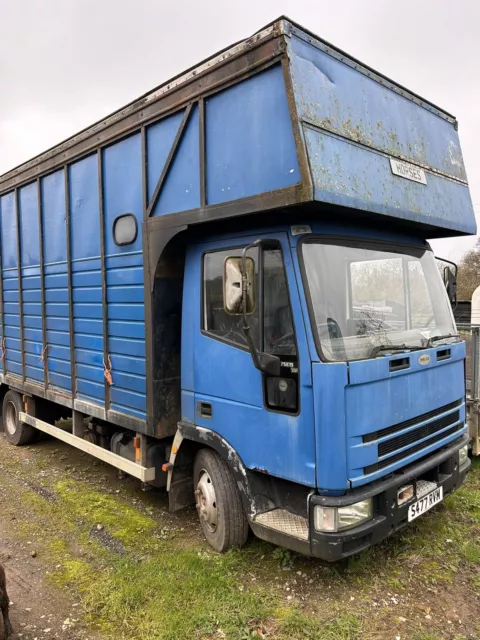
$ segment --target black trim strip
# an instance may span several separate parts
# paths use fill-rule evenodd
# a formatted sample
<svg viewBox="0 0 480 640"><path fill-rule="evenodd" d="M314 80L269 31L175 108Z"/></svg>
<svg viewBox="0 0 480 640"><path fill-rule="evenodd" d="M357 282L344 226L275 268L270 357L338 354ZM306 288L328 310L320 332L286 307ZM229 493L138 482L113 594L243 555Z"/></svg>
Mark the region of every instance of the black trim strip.
<svg viewBox="0 0 480 640"><path fill-rule="evenodd" d="M452 435L464 428L465 424L461 422L449 429L440 433L439 433L425 441L421 442L405 451L400 452L393 456L377 462L377 463L364 467L364 474L367 475L375 472L391 465L401 460L430 446L436 442Z"/></svg>
<svg viewBox="0 0 480 640"><path fill-rule="evenodd" d="M0 320L2 329L1 342L0 346L2 355L2 366L3 376L6 377L6 347L5 324L4 304L3 283L3 249L0 238L0 310L1 318ZM1 202L0 204L0 227L1 225Z"/></svg>
<svg viewBox="0 0 480 640"><path fill-rule="evenodd" d="M108 318L107 295L106 270L105 233L104 194L103 196L103 152L100 148L97 153L98 183L99 212L100 236L100 253L101 267L102 289L102 313L103 335L103 354L104 368L109 367L108 335ZM110 407L110 386L106 376L104 376L104 389L105 411L108 411Z"/></svg>
<svg viewBox="0 0 480 640"><path fill-rule="evenodd" d="M18 272L18 284L19 306L19 319L20 341L22 376L23 383L26 379L25 366L24 334L23 302L23 287L22 278L21 255L21 233L20 210L19 191L18 187L15 191L16 225L17 223L17 250Z"/></svg>
<svg viewBox="0 0 480 640"><path fill-rule="evenodd" d="M71 390L72 400L76 395L76 372L75 355L74 332L73 300L72 279L72 249L71 226L70 196L69 185L69 170L68 165L64 165L65 195L66 236L67 262L67 273L68 293L69 315L70 343L71 373Z"/></svg>
<svg viewBox="0 0 480 640"><path fill-rule="evenodd" d="M382 457L404 447L419 441L420 440L434 435L443 429L460 421L460 414L459 409L442 417L427 423L415 429L408 431L390 439L379 443L378 448L378 456Z"/></svg>
<svg viewBox="0 0 480 640"><path fill-rule="evenodd" d="M145 349L146 381L146 432L153 436L155 423L154 408L154 392L153 369L154 364L153 341L152 293L150 286L150 268L149 266L150 254L146 224L148 213L148 159L147 132L145 126L142 126L140 134L141 135L142 175L142 217L143 221L141 230L142 236L143 262L144 294L145 320Z"/></svg>
<svg viewBox="0 0 480 640"><path fill-rule="evenodd" d="M47 344L46 321L45 279L44 266L44 247L43 220L42 191L40 178L37 178L38 217L39 233L40 269L40 282L41 296L42 318L42 355L41 359L43 363L44 371L44 384L46 390L48 387L48 351Z"/></svg>
<svg viewBox="0 0 480 640"><path fill-rule="evenodd" d="M199 115L199 150L200 172L200 206L205 207L207 203L206 196L206 159L205 136L205 102L203 98L198 101Z"/></svg>
<svg viewBox="0 0 480 640"><path fill-rule="evenodd" d="M143 220L145 220L147 216L148 204L148 163L147 142L147 138L146 129L143 125L140 130L141 149L142 163L142 196Z"/></svg>
<svg viewBox="0 0 480 640"><path fill-rule="evenodd" d="M425 421L452 410L462 405L463 401L464 400L460 399L456 401L407 420L385 428L378 431L363 435L363 442L366 443L372 442L405 429L409 427Z"/></svg>

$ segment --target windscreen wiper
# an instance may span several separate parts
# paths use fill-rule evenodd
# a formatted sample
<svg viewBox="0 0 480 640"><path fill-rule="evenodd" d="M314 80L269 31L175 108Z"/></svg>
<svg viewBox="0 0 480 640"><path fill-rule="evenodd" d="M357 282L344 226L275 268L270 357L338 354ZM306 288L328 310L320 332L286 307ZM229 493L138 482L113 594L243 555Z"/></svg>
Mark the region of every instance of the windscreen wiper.
<svg viewBox="0 0 480 640"><path fill-rule="evenodd" d="M411 350L413 349L404 344L394 345L396 344L381 344L383 345L378 345L373 348L369 356L371 358L376 357L380 352L385 351L396 351Z"/></svg>
<svg viewBox="0 0 480 640"><path fill-rule="evenodd" d="M461 334L444 334L446 335L433 336L428 339L426 347L428 348L433 346L434 342L445 339L450 338L459 338Z"/></svg>

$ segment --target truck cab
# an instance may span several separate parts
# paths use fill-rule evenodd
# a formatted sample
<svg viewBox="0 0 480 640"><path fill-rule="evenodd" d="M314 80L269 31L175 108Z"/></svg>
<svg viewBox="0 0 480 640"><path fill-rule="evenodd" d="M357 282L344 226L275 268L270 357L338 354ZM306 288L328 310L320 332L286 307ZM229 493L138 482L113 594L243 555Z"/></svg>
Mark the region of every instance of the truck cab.
<svg viewBox="0 0 480 640"><path fill-rule="evenodd" d="M305 220L295 224L203 238L189 245L186 254L182 328L182 432L187 435L194 430L238 458L238 482L242 485L251 526L258 536L331 561L353 554L399 529L416 516L425 495L432 505L461 485L470 465L463 453L466 445L464 370L465 346L456 333L451 307L431 247L420 238L352 224L340 226ZM246 315L236 301L242 293L241 264L244 251L248 283ZM208 536L218 517L213 493L204 527ZM254 357L245 333L246 327L253 343Z"/></svg>

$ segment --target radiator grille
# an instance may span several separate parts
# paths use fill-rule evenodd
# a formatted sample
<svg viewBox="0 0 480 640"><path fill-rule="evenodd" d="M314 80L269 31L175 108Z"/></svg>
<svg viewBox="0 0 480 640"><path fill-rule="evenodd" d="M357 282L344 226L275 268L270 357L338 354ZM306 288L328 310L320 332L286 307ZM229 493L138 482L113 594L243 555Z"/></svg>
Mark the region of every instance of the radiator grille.
<svg viewBox="0 0 480 640"><path fill-rule="evenodd" d="M363 440L365 443L374 441L397 432L414 425L428 420L448 411L452 410L462 404L462 400L458 400L431 411L394 425L375 432L364 435Z"/></svg>
<svg viewBox="0 0 480 640"><path fill-rule="evenodd" d="M464 425L462 424L458 424L428 440L418 444L410 448L406 451L403 451L397 454L372 465L365 467L365 474L369 474L382 469L412 454L422 450L424 448L429 446L437 441L447 437L462 429Z"/></svg>
<svg viewBox="0 0 480 640"><path fill-rule="evenodd" d="M367 435L363 437L363 442L372 442L389 435L394 436L378 445L378 454L380 458L408 446L409 448L369 466L365 467L364 474L372 473L397 462L461 430L464 425L460 421L460 412L458 408L463 403L461 399L416 417ZM394 434L413 426L417 425L422 422L427 422L405 433L395 436ZM452 413L432 419L448 411Z"/></svg>
<svg viewBox="0 0 480 640"><path fill-rule="evenodd" d="M459 422L460 418L459 409L454 412L430 422L408 432L380 443L378 449L378 454L381 457L406 446L415 443L424 438L428 437L449 426Z"/></svg>

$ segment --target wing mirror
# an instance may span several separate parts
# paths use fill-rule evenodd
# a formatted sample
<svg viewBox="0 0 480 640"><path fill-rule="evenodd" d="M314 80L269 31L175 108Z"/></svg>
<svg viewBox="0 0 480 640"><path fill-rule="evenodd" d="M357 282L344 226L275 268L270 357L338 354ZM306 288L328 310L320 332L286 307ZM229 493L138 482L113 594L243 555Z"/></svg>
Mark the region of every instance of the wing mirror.
<svg viewBox="0 0 480 640"><path fill-rule="evenodd" d="M458 268L456 264L448 260L443 259L437 257L436 259L442 263L445 263L442 274L445 287L451 304L454 309L457 304L457 274Z"/></svg>
<svg viewBox="0 0 480 640"><path fill-rule="evenodd" d="M444 281L448 296L452 305L455 306L457 301L457 279L455 274L450 267L446 266L444 269Z"/></svg>
<svg viewBox="0 0 480 640"><path fill-rule="evenodd" d="M280 376L280 358L270 354L257 351L251 335L251 328L248 322L248 318L256 309L255 263L253 259L246 255L249 249L258 247L262 249L277 249L279 245L278 241L269 239L259 239L244 248L241 257L229 257L225 260L224 267L223 294L224 309L228 313L234 315L242 315L244 323L243 330L252 358L255 367L264 373L273 376ZM259 317L263 317L262 307L259 311Z"/></svg>
<svg viewBox="0 0 480 640"><path fill-rule="evenodd" d="M242 267L242 257L229 257L225 260L224 267L224 307L226 312L233 315L243 315ZM249 315L255 311L255 288L254 284L255 276L255 267L254 260L250 257L245 258L246 284L246 314Z"/></svg>

